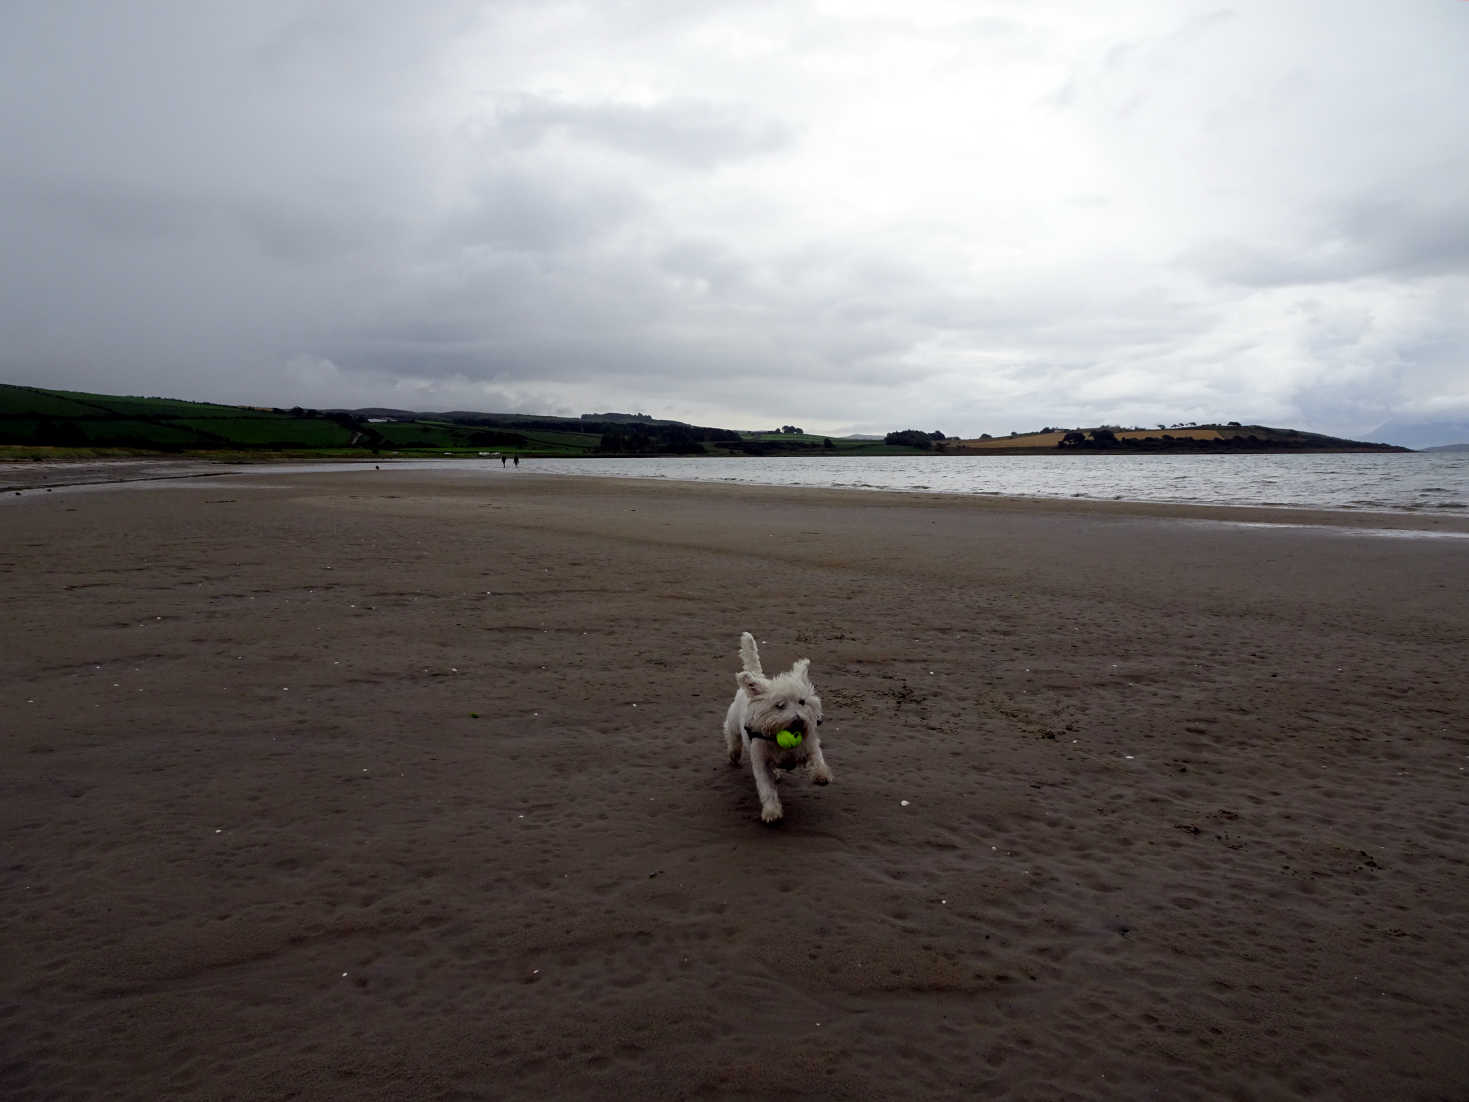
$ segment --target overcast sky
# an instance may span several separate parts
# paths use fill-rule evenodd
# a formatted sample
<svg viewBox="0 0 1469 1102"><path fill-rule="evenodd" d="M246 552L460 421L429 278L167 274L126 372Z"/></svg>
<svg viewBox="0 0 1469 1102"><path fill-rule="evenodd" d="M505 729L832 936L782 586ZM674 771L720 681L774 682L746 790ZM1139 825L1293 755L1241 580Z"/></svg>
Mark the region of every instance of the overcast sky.
<svg viewBox="0 0 1469 1102"><path fill-rule="evenodd" d="M1050 426L1233 419L1359 435L1388 420L1469 420L1469 3L1462 0L532 0L5 0L0 18L0 381L252 404L546 412L633 411L738 428L792 423L827 434L921 427L964 436Z"/></svg>

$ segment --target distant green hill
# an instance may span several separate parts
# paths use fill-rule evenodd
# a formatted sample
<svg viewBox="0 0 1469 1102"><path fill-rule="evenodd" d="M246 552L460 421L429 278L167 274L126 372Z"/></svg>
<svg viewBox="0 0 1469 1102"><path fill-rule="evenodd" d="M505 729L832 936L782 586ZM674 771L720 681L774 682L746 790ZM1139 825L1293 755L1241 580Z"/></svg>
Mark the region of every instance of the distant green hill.
<svg viewBox="0 0 1469 1102"><path fill-rule="evenodd" d="M313 449L350 446L353 430L334 421L277 411L157 398L123 397L5 385L0 386L0 444L122 448L170 451L234 449Z"/></svg>
<svg viewBox="0 0 1469 1102"><path fill-rule="evenodd" d="M577 431L508 431L490 426L410 417L404 420L373 419L351 411L244 407L149 397L122 397L0 384L0 445L177 452L305 452L323 454L470 452L505 449L563 454L585 454L600 446L601 436L572 423Z"/></svg>
<svg viewBox="0 0 1469 1102"><path fill-rule="evenodd" d="M749 433L622 413L588 414L573 418L528 414L463 411L425 412L388 408L328 409L245 407L153 397L126 397L0 384L0 449L44 449L44 454L86 455L119 450L216 455L403 456L475 456L505 453L548 456L907 454L915 450L868 440L838 440L797 432Z"/></svg>
<svg viewBox="0 0 1469 1102"><path fill-rule="evenodd" d="M828 438L785 425L784 431L744 432L657 419L644 414L586 414L576 418L472 411L424 412L382 408L316 410L236 406L153 397L125 397L0 384L0 447L48 449L45 454L95 454L118 450L219 455L399 456L519 454L546 456L999 454L1115 450L1155 452L1280 450L1347 451L1403 449L1262 426L1193 426L1155 434L1142 429L1046 430L1006 437L963 440L917 430L890 432L887 437Z"/></svg>
<svg viewBox="0 0 1469 1102"><path fill-rule="evenodd" d="M141 452L335 456L390 455L402 456L520 454L551 456L689 454L796 454L837 447L822 437L751 434L623 414L591 415L575 418L459 411L429 413L395 409L328 409L245 407L153 397L129 397L0 384L0 447L60 450L73 455L122 450Z"/></svg>

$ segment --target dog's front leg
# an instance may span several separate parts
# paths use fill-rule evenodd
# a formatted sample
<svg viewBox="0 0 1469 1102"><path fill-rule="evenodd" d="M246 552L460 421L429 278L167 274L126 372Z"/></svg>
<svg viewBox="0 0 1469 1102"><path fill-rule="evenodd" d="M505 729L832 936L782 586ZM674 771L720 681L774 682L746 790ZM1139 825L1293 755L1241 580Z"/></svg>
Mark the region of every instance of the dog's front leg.
<svg viewBox="0 0 1469 1102"><path fill-rule="evenodd" d="M808 738L808 748L810 771L813 782L819 785L829 784L833 780L831 769L823 757L818 738L814 734Z"/></svg>
<svg viewBox="0 0 1469 1102"><path fill-rule="evenodd" d="M764 822L769 823L779 821L783 815L782 804L776 791L775 780L769 760L769 752L764 741L751 741L750 754L753 774L761 804L761 817Z"/></svg>

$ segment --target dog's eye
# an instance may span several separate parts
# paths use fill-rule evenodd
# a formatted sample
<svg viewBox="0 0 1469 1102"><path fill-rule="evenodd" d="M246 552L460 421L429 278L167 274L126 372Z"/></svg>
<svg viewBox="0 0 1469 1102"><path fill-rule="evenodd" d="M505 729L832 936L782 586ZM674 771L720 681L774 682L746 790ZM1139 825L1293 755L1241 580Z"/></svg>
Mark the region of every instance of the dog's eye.
<svg viewBox="0 0 1469 1102"><path fill-rule="evenodd" d="M800 706L804 706L806 704L806 700L802 697L798 702Z"/></svg>
<svg viewBox="0 0 1469 1102"><path fill-rule="evenodd" d="M775 706L778 708L786 708L786 701L783 699L777 699L775 702Z"/></svg>

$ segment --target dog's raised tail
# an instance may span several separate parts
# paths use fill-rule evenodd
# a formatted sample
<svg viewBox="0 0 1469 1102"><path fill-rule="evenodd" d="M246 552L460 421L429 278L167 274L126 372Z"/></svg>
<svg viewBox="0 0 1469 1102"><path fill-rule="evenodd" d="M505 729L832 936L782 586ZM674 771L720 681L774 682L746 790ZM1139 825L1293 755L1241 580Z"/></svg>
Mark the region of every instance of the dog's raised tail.
<svg viewBox="0 0 1469 1102"><path fill-rule="evenodd" d="M751 633L745 632L741 634L740 649L740 654L744 670L757 676L764 677L755 638Z"/></svg>

